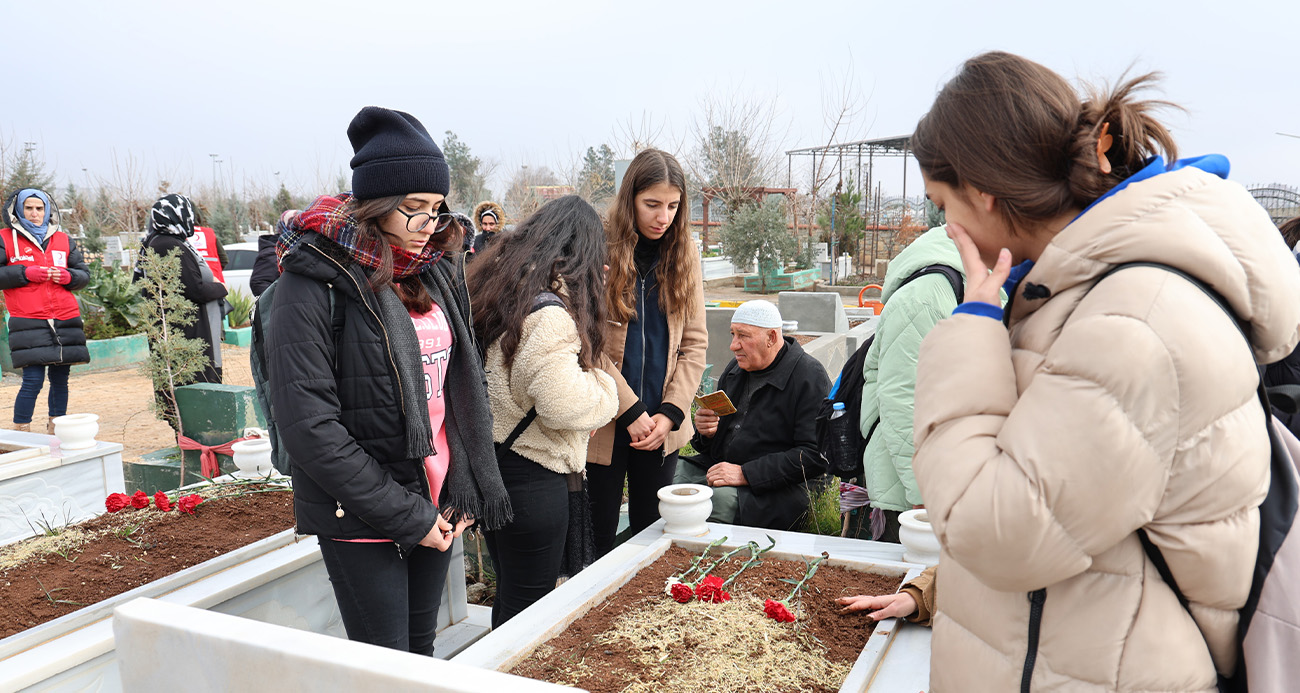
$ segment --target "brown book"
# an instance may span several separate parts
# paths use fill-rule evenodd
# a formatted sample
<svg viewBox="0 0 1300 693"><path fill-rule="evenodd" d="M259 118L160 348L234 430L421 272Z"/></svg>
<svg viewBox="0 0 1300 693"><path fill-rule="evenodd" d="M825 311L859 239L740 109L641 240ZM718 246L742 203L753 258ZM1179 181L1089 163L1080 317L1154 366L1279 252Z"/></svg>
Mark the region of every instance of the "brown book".
<svg viewBox="0 0 1300 693"><path fill-rule="evenodd" d="M717 390L717 391L701 396L695 398L696 403L702 408L706 408L714 411L720 416L725 416L735 413L736 409L730 400L725 391Z"/></svg>

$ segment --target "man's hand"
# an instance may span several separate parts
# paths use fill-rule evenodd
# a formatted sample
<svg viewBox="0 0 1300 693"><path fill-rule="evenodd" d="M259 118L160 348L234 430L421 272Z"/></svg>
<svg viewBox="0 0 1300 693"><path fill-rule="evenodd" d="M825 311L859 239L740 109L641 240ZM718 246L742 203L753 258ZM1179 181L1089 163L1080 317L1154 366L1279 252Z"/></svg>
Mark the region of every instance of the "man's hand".
<svg viewBox="0 0 1300 693"><path fill-rule="evenodd" d="M661 447L667 435L671 430L673 425L671 420L665 414L656 414L652 417L653 427L651 432L639 441L634 441L631 445L632 448L645 451L649 451L657 449Z"/></svg>
<svg viewBox="0 0 1300 693"><path fill-rule="evenodd" d="M634 444L652 433L654 429L654 422L648 414L643 412L638 418L628 425L627 429L631 440Z"/></svg>
<svg viewBox="0 0 1300 693"><path fill-rule="evenodd" d="M863 595L839 598L835 601L843 607L839 613L846 613L869 610L868 617L875 621L880 621L887 618L903 618L917 612L917 605L913 597L907 591L894 594L875 596Z"/></svg>
<svg viewBox="0 0 1300 693"><path fill-rule="evenodd" d="M710 487L727 486L749 486L741 465L724 462L720 462L710 467L706 474L706 482Z"/></svg>
<svg viewBox="0 0 1300 693"><path fill-rule="evenodd" d="M719 422L719 416L714 410L706 408L699 408L695 413L694 420L694 424L697 431L704 437L711 438L716 434Z"/></svg>

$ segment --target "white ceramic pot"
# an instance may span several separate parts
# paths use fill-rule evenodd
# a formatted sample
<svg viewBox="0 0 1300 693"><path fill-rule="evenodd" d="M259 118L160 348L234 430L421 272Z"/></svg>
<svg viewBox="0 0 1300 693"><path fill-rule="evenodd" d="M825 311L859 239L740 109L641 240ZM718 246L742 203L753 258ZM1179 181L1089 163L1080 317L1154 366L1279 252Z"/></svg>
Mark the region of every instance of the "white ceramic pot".
<svg viewBox="0 0 1300 693"><path fill-rule="evenodd" d="M927 509L913 509L902 513L899 518L900 525L899 538L905 549L903 561L929 566L935 565L939 562L940 552L940 544L928 519Z"/></svg>
<svg viewBox="0 0 1300 693"><path fill-rule="evenodd" d="M708 486L696 484L674 484L661 488L658 492L660 516L665 519L664 533L692 536L701 536L708 532L706 521L712 511L712 500L713 490Z"/></svg>
<svg viewBox="0 0 1300 693"><path fill-rule="evenodd" d="M238 469L233 476L247 478L263 478L269 476L273 470L271 459L271 445L269 439L261 438L241 441L232 444L232 456L234 463Z"/></svg>
<svg viewBox="0 0 1300 693"><path fill-rule="evenodd" d="M53 419L55 437L59 438L61 450L77 450L90 448L95 446L95 437L99 428L97 414L84 413L82 414L73 414L57 417Z"/></svg>

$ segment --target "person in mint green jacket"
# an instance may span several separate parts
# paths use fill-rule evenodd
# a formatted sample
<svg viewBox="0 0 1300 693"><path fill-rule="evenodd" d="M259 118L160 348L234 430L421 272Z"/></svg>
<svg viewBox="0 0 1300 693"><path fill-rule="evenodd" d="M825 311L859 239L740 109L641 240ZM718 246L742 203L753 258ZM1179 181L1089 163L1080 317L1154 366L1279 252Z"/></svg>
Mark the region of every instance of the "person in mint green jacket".
<svg viewBox="0 0 1300 693"><path fill-rule="evenodd" d="M863 484L869 493L871 508L884 511L884 523L875 522L874 540L898 543L899 513L924 504L912 470L913 444L913 402L918 356L923 338L941 320L951 315L958 303L952 284L943 273L926 274L904 284L905 280L915 272L930 265L947 265L962 273L963 266L956 245L948 238L944 227L936 227L921 235L890 262L883 284L882 299L884 304L873 341L865 357L860 426L863 436L868 439L863 461Z"/></svg>

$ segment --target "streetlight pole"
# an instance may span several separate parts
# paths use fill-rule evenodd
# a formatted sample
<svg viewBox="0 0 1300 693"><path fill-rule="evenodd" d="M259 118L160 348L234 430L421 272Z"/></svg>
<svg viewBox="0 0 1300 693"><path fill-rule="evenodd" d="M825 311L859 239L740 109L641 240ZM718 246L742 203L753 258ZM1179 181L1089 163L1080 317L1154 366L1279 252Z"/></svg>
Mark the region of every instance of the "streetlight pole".
<svg viewBox="0 0 1300 693"><path fill-rule="evenodd" d="M1291 134L1282 132L1276 132L1275 134L1282 136L1300 139L1300 135Z"/></svg>
<svg viewBox="0 0 1300 693"><path fill-rule="evenodd" d="M209 154L213 164L212 169L212 179L214 190L215 192L216 186L216 166L218 162L217 158L220 154L211 153L213 154Z"/></svg>

